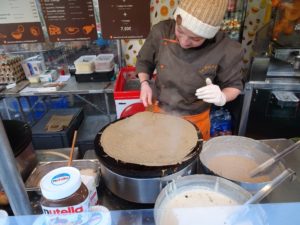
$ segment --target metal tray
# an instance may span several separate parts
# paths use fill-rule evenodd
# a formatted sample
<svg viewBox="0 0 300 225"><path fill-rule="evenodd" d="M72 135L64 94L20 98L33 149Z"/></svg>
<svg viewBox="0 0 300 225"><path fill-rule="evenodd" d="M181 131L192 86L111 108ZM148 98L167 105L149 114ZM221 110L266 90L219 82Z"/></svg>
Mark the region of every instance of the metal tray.
<svg viewBox="0 0 300 225"><path fill-rule="evenodd" d="M28 178L25 183L25 187L26 191L35 191L40 192L40 187L39 185L40 181L43 177L45 175L50 171L57 168L65 166L67 166L67 161L53 161L51 162L42 162L37 165ZM98 187L100 179L100 164L98 160L73 160L72 162L72 166L80 170L85 169L93 169L96 173L96 186Z"/></svg>
<svg viewBox="0 0 300 225"><path fill-rule="evenodd" d="M272 91L272 93L275 97L276 98L278 103L277 104L283 108L284 107L297 107L299 100L297 96L291 91Z"/></svg>

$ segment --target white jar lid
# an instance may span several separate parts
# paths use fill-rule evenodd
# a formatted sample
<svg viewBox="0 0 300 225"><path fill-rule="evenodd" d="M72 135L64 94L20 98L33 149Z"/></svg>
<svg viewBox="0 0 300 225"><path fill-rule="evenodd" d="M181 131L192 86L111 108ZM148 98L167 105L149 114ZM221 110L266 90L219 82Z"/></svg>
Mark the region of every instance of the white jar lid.
<svg viewBox="0 0 300 225"><path fill-rule="evenodd" d="M40 186L42 194L46 199L52 200L56 200L65 198L71 195L77 191L80 188L81 184L81 180L80 173L78 169L73 167L61 167L56 169L55 169L46 174L42 179L40 183Z"/></svg>
<svg viewBox="0 0 300 225"><path fill-rule="evenodd" d="M8 214L5 210L1 210L0 208L0 224L3 225L9 224L7 223L8 221Z"/></svg>
<svg viewBox="0 0 300 225"><path fill-rule="evenodd" d="M112 223L111 215L109 211L106 207L97 205L95 206L91 206L89 210L90 212L94 212L90 214L92 215L91 217L87 224L96 224L107 225L111 225Z"/></svg>

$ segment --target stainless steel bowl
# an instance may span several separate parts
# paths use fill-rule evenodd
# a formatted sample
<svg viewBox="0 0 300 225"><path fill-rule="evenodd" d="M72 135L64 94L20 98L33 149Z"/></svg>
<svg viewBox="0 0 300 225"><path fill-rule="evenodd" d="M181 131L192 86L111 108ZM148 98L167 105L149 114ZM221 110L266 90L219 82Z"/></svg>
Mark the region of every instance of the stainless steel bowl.
<svg viewBox="0 0 300 225"><path fill-rule="evenodd" d="M250 158L255 161L258 165L264 162L276 154L277 154L276 150L261 142L253 139L244 137L236 136L220 136L211 139L205 143L204 142L203 148L200 154L200 160L204 168L207 173L222 176L209 167L208 162L212 159L219 156L228 155L233 155L245 157ZM253 194L270 182L251 183L238 180L230 179ZM281 162L279 162L266 171L265 175L269 176L271 180L273 179L285 170L285 165ZM223 178L229 179L227 176Z"/></svg>
<svg viewBox="0 0 300 225"><path fill-rule="evenodd" d="M179 178L168 184L160 193L155 203L154 212L155 224L160 225L167 225L163 223L165 216L171 214L166 214L170 208L168 208L168 203L181 193L187 193L196 189L201 190L209 191L223 195L234 201L239 205L243 204L253 196L250 193L238 185L224 178L209 175L197 174ZM174 217L169 219L173 221L167 224L180 224L184 225L201 224L229 224L224 222L228 220L229 222L236 214L242 217L237 219L247 219L247 216L240 213L245 213L245 211L235 211L243 209L241 206L234 206L229 207L227 206L215 205L215 207L200 207L202 202L199 202L199 206L195 205L195 207L187 208L178 208L174 209L174 215L179 216L174 222ZM266 216L263 210L258 206L250 211L251 219L250 223L245 224L258 225L266 225ZM250 212L246 210L246 213Z"/></svg>
<svg viewBox="0 0 300 225"><path fill-rule="evenodd" d="M133 202L147 204L153 204L163 187L173 180L183 176L194 174L196 171L196 166L198 159L196 158L195 160L184 168L179 171L167 176L151 178L139 178L121 175L107 168L104 164L100 163L102 177L106 185L110 191L119 197L128 201Z"/></svg>

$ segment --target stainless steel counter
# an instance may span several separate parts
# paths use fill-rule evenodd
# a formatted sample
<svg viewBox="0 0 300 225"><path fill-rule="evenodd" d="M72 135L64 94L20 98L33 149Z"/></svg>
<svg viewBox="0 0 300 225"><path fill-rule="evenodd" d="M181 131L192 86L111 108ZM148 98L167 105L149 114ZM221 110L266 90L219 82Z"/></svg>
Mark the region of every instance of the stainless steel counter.
<svg viewBox="0 0 300 225"><path fill-rule="evenodd" d="M56 91L42 92L21 92L24 88L29 87L34 88L38 88L42 87L42 83L36 84L31 84L27 81L22 81L17 84L14 88L6 90L6 89L0 92L0 98L3 98L4 109L5 109L8 119L11 119L5 97L6 98L11 97L17 98L18 107L20 111L22 119L26 122L26 116L22 108L22 105L20 101L20 97L39 96L41 101L43 101L43 96L50 96L73 95L79 99L88 104L95 109L108 117L109 121L112 121L108 94L113 93L114 87L114 81L108 82L84 82L80 83L76 81L74 76L71 76L69 80L66 81L64 86ZM105 109L100 108L95 104L87 99L84 95L87 94L103 94L105 99Z"/></svg>
<svg viewBox="0 0 300 225"><path fill-rule="evenodd" d="M250 81L245 84L244 93L244 98L241 115L239 128L238 135L243 136L246 134L247 125L248 121L250 106L253 94L254 89L274 90L279 91L300 91L300 78L291 78L287 77L285 78L268 78L264 81Z"/></svg>
<svg viewBox="0 0 300 225"><path fill-rule="evenodd" d="M267 197L262 201L265 203L275 203L296 202L300 202L300 177L296 177L296 178L293 182L287 181L283 183L277 188ZM128 202L115 196L102 184L99 190L99 198L101 203L108 208L112 210L122 210L137 209L152 208L154 205L137 204ZM290 168L296 172L296 174L300 174L300 149L292 153L285 158L285 162L286 166ZM270 139L261 141L269 145L279 152L295 142L291 140L285 139ZM90 159L96 158L95 154L93 150L86 151L85 158Z"/></svg>
<svg viewBox="0 0 300 225"><path fill-rule="evenodd" d="M296 225L300 224L300 219L297 214L300 209L300 179L296 178L293 182L285 182L271 193L262 203L286 203L284 204L265 204L253 205L254 208L249 210L250 217L256 208L262 207L265 212L267 223L269 225L284 225L282 224ZM139 225L154 225L153 209L154 205L137 204L125 201L113 195L103 184L99 188L98 192L100 203L111 210L112 221L112 225L130 225L134 224ZM293 153L285 158L286 165L295 171L299 174L300 170L300 150ZM282 150L295 142L285 139L273 139L271 140L263 140L261 141L269 145L278 151ZM25 225L33 224L34 221L39 218L38 214L33 216L27 217L28 221L24 220L24 217L10 217L11 224L20 224ZM88 150L85 155L85 158L96 158L93 150ZM206 209L198 209L202 211ZM210 213L214 213L212 210Z"/></svg>
<svg viewBox="0 0 300 225"><path fill-rule="evenodd" d="M113 93L114 82L84 82L80 83L76 81L74 76L71 76L69 80L65 82L65 86L62 88L54 92L53 91L47 92L29 92L23 93L19 92L26 86L34 88L41 87L42 87L42 83L36 84L28 84L27 86L25 82L21 82L17 84L17 86L11 89L0 92L0 97L9 97L30 96L52 95L59 94L57 95L68 94L86 94L109 93Z"/></svg>

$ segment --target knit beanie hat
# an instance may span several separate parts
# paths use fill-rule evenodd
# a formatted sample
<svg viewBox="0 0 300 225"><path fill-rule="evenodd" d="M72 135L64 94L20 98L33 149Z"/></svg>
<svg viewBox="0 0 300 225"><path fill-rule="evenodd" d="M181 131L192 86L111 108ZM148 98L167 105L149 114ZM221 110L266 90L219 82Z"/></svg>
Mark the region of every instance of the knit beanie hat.
<svg viewBox="0 0 300 225"><path fill-rule="evenodd" d="M181 0L175 12L174 17L176 21L177 16L180 15L182 20L181 25L187 29L200 36L207 39L213 38L219 30L225 14L228 4L228 0Z"/></svg>

